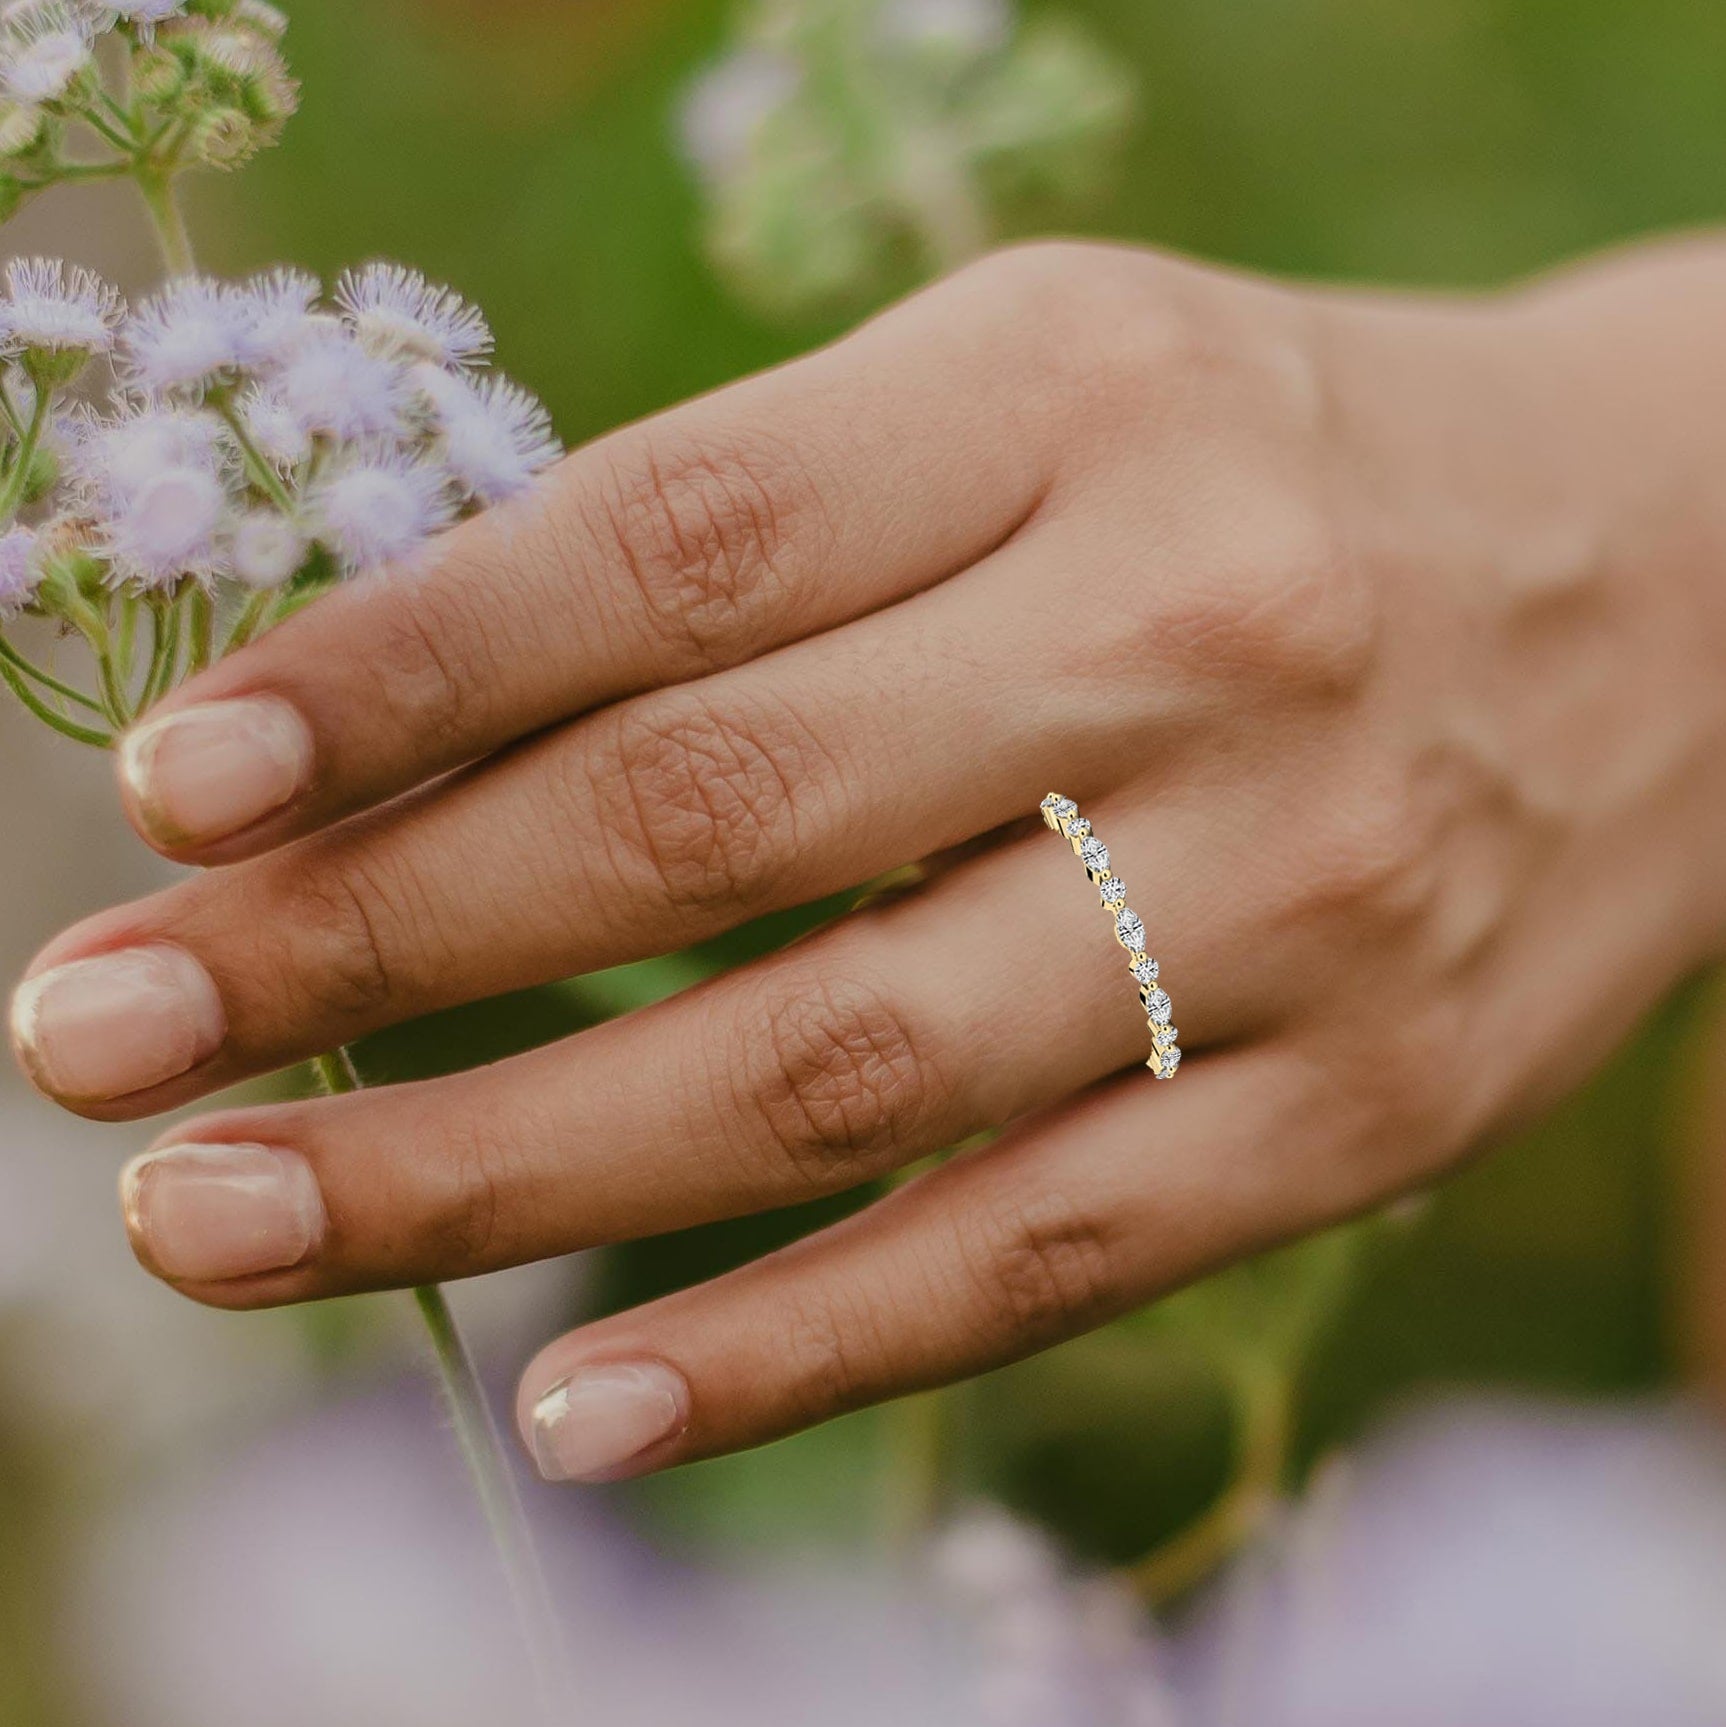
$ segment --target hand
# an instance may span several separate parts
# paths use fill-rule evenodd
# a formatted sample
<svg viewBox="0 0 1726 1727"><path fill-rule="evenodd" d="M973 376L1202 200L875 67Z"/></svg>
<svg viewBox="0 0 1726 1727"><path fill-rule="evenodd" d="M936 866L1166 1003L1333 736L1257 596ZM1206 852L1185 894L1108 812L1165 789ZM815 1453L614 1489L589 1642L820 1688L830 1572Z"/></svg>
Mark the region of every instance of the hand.
<svg viewBox="0 0 1726 1727"><path fill-rule="evenodd" d="M570 458L541 501L459 530L433 567L341 591L189 686L128 740L121 767L133 821L168 856L221 868L77 927L41 955L13 1010L22 1056L44 1090L99 1120L139 1118L435 1009L673 949L933 854L929 885L705 987L545 1050L447 1080L200 1118L127 1171L127 1219L143 1263L195 1299L235 1309L458 1276L796 1202L861 1184L992 1127L1004 1134L784 1253L553 1343L523 1376L521 1419L547 1474L611 1477L751 1445L860 1404L972 1374L1104 1321L1212 1267L1430 1180L1508 1119L1574 1082L1726 927L1726 600L1707 333L1716 321L1712 254L1644 260L1498 301L1448 304L1298 292L1125 251L1043 246L981 264L811 358L612 437ZM1169 1086L1145 1073L1150 1035L1107 921L1068 849L1028 819L1051 787L1081 800L1150 927L1190 1060Z"/></svg>

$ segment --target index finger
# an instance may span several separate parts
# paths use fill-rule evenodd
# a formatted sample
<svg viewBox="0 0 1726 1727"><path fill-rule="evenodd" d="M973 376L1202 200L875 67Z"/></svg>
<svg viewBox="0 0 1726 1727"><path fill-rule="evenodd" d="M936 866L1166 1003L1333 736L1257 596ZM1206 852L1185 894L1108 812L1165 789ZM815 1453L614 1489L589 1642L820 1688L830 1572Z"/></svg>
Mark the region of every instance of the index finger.
<svg viewBox="0 0 1726 1727"><path fill-rule="evenodd" d="M1064 430L1049 411L1025 416L1021 389L1002 364L997 289L985 271L956 279L818 354L613 435L569 457L530 500L468 523L446 538L435 564L339 590L179 692L124 741L120 768L129 814L148 841L173 856L218 863L269 849L575 714L642 690L683 681L852 620L938 582L1000 545L1032 512L1047 486Z"/></svg>

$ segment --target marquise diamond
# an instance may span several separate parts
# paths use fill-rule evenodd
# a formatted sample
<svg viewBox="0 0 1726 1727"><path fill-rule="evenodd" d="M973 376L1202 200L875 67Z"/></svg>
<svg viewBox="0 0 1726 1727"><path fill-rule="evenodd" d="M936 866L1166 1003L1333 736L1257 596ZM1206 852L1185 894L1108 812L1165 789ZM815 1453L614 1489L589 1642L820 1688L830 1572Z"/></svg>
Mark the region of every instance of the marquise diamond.
<svg viewBox="0 0 1726 1727"><path fill-rule="evenodd" d="M1154 1077L1165 1080L1173 1077L1179 1067L1182 1053L1178 1047L1171 1047L1161 1052L1161 1068L1154 1073Z"/></svg>
<svg viewBox="0 0 1726 1727"><path fill-rule="evenodd" d="M1124 947L1135 954L1145 948L1145 929L1141 918L1129 908L1125 908L1117 915L1115 926L1117 938Z"/></svg>
<svg viewBox="0 0 1726 1727"><path fill-rule="evenodd" d="M1162 989L1152 989L1145 998L1145 1005L1148 1017L1153 1023L1168 1024L1172 1017L1172 1000Z"/></svg>

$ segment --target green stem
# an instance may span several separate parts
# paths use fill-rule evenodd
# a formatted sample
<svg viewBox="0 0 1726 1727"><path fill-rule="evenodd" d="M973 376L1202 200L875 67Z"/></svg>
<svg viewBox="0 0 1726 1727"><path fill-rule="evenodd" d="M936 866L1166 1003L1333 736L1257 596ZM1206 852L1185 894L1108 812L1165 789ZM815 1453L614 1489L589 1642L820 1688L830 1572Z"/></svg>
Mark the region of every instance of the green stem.
<svg viewBox="0 0 1726 1727"><path fill-rule="evenodd" d="M181 277L196 273L195 255L190 235L178 200L173 170L141 163L134 164L132 172L149 213L167 269L172 276Z"/></svg>
<svg viewBox="0 0 1726 1727"><path fill-rule="evenodd" d="M77 117L98 133L105 141L129 155L136 147L136 141L117 130L93 106L78 110Z"/></svg>
<svg viewBox="0 0 1726 1727"><path fill-rule="evenodd" d="M152 600L153 635L151 664L139 702L139 713L147 711L165 694L172 683L178 666L181 641L180 610L166 601Z"/></svg>
<svg viewBox="0 0 1726 1727"><path fill-rule="evenodd" d="M85 727L56 712L40 699L14 668L8 659L0 658L0 677L26 707L37 717L56 731L75 742L103 749L112 749L115 740L112 734Z"/></svg>
<svg viewBox="0 0 1726 1727"><path fill-rule="evenodd" d="M0 494L0 526L8 526L14 521L28 487L31 469L51 407L52 392L44 388L38 388L31 418L15 454L13 467Z"/></svg>
<svg viewBox="0 0 1726 1727"><path fill-rule="evenodd" d="M29 660L7 641L0 636L0 659L8 662L19 672L35 681L51 692L97 715L106 714L102 704Z"/></svg>
<svg viewBox="0 0 1726 1727"><path fill-rule="evenodd" d="M236 620L223 649L223 656L234 653L246 645L257 635L278 595L276 590L265 589L259 592L249 601Z"/></svg>
<svg viewBox="0 0 1726 1727"><path fill-rule="evenodd" d="M428 1334L439 1377L466 1462L511 1589L524 1638L532 1657L547 1723L567 1717L569 1696L567 1663L561 1633L503 1440L471 1356L441 1288L432 1284L412 1292ZM312 1065L322 1088L332 1096L364 1089L349 1051L343 1049L317 1059Z"/></svg>
<svg viewBox="0 0 1726 1727"><path fill-rule="evenodd" d="M193 674L203 670L211 664L213 653L214 605L211 596L200 587L194 587L187 605L187 613L190 630L190 646L189 669Z"/></svg>
<svg viewBox="0 0 1726 1727"><path fill-rule="evenodd" d="M243 455L248 472L261 489L265 491L284 513L292 514L296 508L295 501L282 479L257 448L243 420L234 407L230 396L217 394L211 397L211 403L234 437Z"/></svg>

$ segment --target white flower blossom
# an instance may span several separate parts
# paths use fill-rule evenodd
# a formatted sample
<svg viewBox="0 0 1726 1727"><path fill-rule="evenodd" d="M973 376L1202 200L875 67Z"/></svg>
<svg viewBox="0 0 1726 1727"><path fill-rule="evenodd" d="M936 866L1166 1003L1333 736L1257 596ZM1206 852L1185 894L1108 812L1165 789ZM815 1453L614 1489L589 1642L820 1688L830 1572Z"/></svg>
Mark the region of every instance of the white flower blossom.
<svg viewBox="0 0 1726 1727"><path fill-rule="evenodd" d="M1013 31L1013 12L1007 0L884 0L875 22L880 40L892 47L952 53L977 58L1006 48Z"/></svg>
<svg viewBox="0 0 1726 1727"><path fill-rule="evenodd" d="M749 47L728 57L703 72L690 87L679 112L679 127L684 153L694 168L710 183L722 182L745 167L760 128L795 98L802 84L802 69L788 55L763 47Z"/></svg>
<svg viewBox="0 0 1726 1727"><path fill-rule="evenodd" d="M186 466L165 468L139 486L104 523L104 548L110 561L113 580L161 590L188 576L207 583L227 571L222 546L229 515L229 500L221 481L203 467Z"/></svg>
<svg viewBox="0 0 1726 1727"><path fill-rule="evenodd" d="M534 395L497 373L473 380L426 366L415 377L431 404L441 433L441 453L445 464L463 490L484 505L503 503L530 489L536 477L564 453L547 411Z"/></svg>
<svg viewBox="0 0 1726 1727"><path fill-rule="evenodd" d="M244 306L230 288L207 278L189 277L174 283L136 309L123 332L126 380L145 392L197 396L236 373L247 359L248 331Z"/></svg>
<svg viewBox="0 0 1726 1727"><path fill-rule="evenodd" d="M308 331L275 379L274 390L303 433L325 435L342 442L399 435L410 400L404 369L364 349L345 328L325 322Z"/></svg>
<svg viewBox="0 0 1726 1727"><path fill-rule="evenodd" d="M89 270L77 266L68 271L62 261L39 258L14 259L5 269L6 297L0 301L0 349L13 356L30 349L61 353L104 354L113 348L116 330L125 310L118 292Z"/></svg>
<svg viewBox="0 0 1726 1727"><path fill-rule="evenodd" d="M33 598L40 581L40 572L35 563L36 535L26 526L14 526L0 536L0 622L8 621L17 615Z"/></svg>
<svg viewBox="0 0 1726 1727"><path fill-rule="evenodd" d="M345 273L338 284L336 299L362 344L374 353L426 360L452 367L482 363L493 347L493 335L482 313L450 289L433 284L419 273L397 264L377 263Z"/></svg>
<svg viewBox="0 0 1726 1727"><path fill-rule="evenodd" d="M446 474L410 452L384 445L350 451L315 483L307 499L308 522L317 538L350 575L364 574L409 557L455 517Z"/></svg>
<svg viewBox="0 0 1726 1727"><path fill-rule="evenodd" d="M67 467L86 498L99 514L124 510L150 482L166 471L193 468L219 478L227 461L227 429L211 414L181 407L126 402L108 419L86 413L71 419Z"/></svg>
<svg viewBox="0 0 1726 1727"><path fill-rule="evenodd" d="M306 538L293 521L276 510L255 510L244 514L234 526L231 553L232 575L242 584L257 591L278 588L290 580L304 564L309 548Z"/></svg>
<svg viewBox="0 0 1726 1727"><path fill-rule="evenodd" d="M91 28L74 8L66 4L40 3L14 9L0 21L0 91L15 101L30 105L59 102L95 64Z"/></svg>
<svg viewBox="0 0 1726 1727"><path fill-rule="evenodd" d="M260 275L240 285L234 292L234 312L242 327L244 356L249 365L279 364L287 360L318 322L314 310L323 290L320 281L309 272L283 267Z"/></svg>
<svg viewBox="0 0 1726 1727"><path fill-rule="evenodd" d="M311 434L274 387L254 386L239 403L239 414L248 436L261 456L279 471L293 471L311 455L313 442Z"/></svg>

